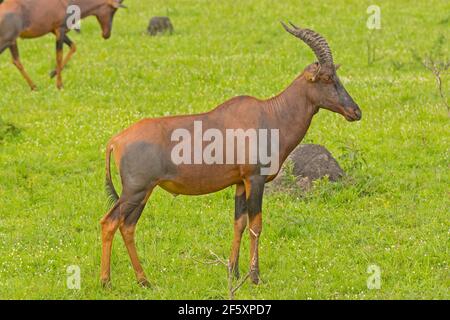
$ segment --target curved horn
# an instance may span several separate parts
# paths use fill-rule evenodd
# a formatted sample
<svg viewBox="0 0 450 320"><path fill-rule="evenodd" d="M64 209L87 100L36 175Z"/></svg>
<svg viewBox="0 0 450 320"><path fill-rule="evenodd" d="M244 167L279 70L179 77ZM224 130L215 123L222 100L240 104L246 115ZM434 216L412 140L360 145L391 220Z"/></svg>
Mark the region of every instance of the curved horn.
<svg viewBox="0 0 450 320"><path fill-rule="evenodd" d="M297 27L293 23L289 22L293 29L289 28L285 23L281 22L282 25L286 31L299 38L309 46L314 52L318 60L321 65L328 65L333 66L333 59L330 47L326 41L321 35L314 31L309 29L302 29Z"/></svg>

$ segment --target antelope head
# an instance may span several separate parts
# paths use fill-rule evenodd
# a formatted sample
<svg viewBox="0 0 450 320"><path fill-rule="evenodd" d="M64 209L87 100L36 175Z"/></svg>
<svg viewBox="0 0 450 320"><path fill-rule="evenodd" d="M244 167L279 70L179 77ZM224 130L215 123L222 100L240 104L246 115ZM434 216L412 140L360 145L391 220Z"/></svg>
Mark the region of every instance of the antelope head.
<svg viewBox="0 0 450 320"><path fill-rule="evenodd" d="M306 67L303 73L304 78L307 80L308 86L307 94L310 101L318 108L324 108L340 114L344 116L347 121L357 121L361 119L362 113L359 107L343 86L336 72L339 66L334 64L330 47L324 38L319 34L312 30L299 28L291 23L292 29L282 22L283 27L287 31L307 44L314 52L318 61Z"/></svg>
<svg viewBox="0 0 450 320"><path fill-rule="evenodd" d="M115 14L119 8L128 8L123 4L123 0L104 0L102 5L96 10L95 15L102 29L102 35L104 39L109 39L111 35L113 21Z"/></svg>

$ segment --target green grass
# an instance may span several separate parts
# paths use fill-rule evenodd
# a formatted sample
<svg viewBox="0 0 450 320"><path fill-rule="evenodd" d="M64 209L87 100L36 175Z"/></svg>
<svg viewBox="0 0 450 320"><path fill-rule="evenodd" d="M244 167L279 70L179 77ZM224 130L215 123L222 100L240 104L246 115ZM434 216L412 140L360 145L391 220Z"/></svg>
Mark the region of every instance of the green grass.
<svg viewBox="0 0 450 320"><path fill-rule="evenodd" d="M103 290L99 284L100 242L99 221L106 211L106 198L104 194L104 147L110 137L141 118L206 111L233 96L246 94L264 98L276 94L290 83L315 58L309 49L282 29L278 20L289 20L321 32L330 42L336 62L343 64L338 74L363 111L363 121L349 124L339 115L323 111L316 116L304 141L325 145L340 160L349 177L336 184L319 182L312 193L305 197L288 194L271 195L264 198L264 228L261 238L261 268L263 283L256 287L247 282L236 294L237 299L349 299L449 298L450 278L449 267L449 118L437 92L433 76L413 59L412 49L422 54L430 50L440 34L448 38L450 3L443 1L378 1L382 11L382 29L373 36L366 27L368 1L272 1L264 0L228 1L126 1L130 9L117 13L112 39L103 42L95 19L84 20L82 34L71 34L79 49L63 76L66 88L60 93L47 75L54 65L54 40L52 36L19 42L23 63L40 89L32 94L10 60L8 51L0 56L0 106L1 110L0 149L0 299L191 299L227 298L226 268L196 262L211 258L209 249L226 258L231 248L234 194L232 189L201 197L173 197L159 189L152 196L138 225L136 245L153 289L138 288L121 236L115 239L112 261L112 290ZM175 35L151 38L144 34L150 16L169 14L175 26ZM67 290L65 269L69 265L80 265L82 279L81 290ZM377 264L382 270L380 290L367 290L367 267ZM366 39L374 36L378 61L368 66ZM249 246L247 233L242 247L241 274L248 269ZM449 75L443 78L448 97Z"/></svg>

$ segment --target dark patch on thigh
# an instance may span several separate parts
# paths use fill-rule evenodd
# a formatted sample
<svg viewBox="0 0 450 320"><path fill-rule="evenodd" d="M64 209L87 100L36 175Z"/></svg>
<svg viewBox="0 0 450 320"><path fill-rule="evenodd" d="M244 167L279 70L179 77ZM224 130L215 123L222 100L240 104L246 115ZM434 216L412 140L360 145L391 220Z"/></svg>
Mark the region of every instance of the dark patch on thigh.
<svg viewBox="0 0 450 320"><path fill-rule="evenodd" d="M127 146L122 157L120 165L120 172L124 189L127 188L136 191L145 190L155 184L158 180L162 180L175 170L170 158L170 154L162 146L142 141L138 141Z"/></svg>
<svg viewBox="0 0 450 320"><path fill-rule="evenodd" d="M14 40L18 37L21 31L22 27L22 23L20 19L16 14L12 13L7 13L9 14L4 15L0 22L0 53L13 44Z"/></svg>

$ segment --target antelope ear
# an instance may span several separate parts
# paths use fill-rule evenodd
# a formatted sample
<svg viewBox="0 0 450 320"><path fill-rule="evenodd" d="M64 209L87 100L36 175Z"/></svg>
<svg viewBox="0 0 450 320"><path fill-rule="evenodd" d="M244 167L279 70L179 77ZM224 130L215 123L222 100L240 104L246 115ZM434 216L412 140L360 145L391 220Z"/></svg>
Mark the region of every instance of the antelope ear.
<svg viewBox="0 0 450 320"><path fill-rule="evenodd" d="M124 5L123 6L122 1L118 0L110 0L110 4L113 8L117 9L122 8L126 8L128 7Z"/></svg>
<svg viewBox="0 0 450 320"><path fill-rule="evenodd" d="M317 62L316 62L308 68L307 69L304 74L306 79L311 82L314 82L319 78L317 77L319 73L321 68L319 63Z"/></svg>
<svg viewBox="0 0 450 320"><path fill-rule="evenodd" d="M309 71L305 71L304 73L304 77L310 82L315 82L317 80L316 73L313 73Z"/></svg>

